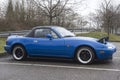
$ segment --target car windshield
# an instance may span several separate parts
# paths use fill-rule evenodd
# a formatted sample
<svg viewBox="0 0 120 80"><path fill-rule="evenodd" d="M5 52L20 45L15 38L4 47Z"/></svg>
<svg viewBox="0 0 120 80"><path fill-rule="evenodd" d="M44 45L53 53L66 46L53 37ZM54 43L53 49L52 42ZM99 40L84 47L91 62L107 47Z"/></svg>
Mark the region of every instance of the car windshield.
<svg viewBox="0 0 120 80"><path fill-rule="evenodd" d="M62 37L74 37L76 35L74 34L73 33L69 31L64 28L59 27L55 27L54 30L58 32Z"/></svg>

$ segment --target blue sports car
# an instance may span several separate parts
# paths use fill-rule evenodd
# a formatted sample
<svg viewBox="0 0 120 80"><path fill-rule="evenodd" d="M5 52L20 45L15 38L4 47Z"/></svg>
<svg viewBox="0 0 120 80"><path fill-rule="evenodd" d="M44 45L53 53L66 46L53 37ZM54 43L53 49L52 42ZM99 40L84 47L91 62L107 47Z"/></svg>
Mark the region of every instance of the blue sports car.
<svg viewBox="0 0 120 80"><path fill-rule="evenodd" d="M116 47L112 44L108 42L108 38L106 37L99 39L92 38L88 37L78 37L76 36L72 33L64 28L56 26L40 26L33 28L27 35L23 36L12 35L8 37L7 41L6 39L6 44L4 47L4 48L7 52L8 53L12 55L14 59L20 61L18 60L23 60L27 58L28 57L42 56L47 57L61 57L65 58L74 59L83 64L90 64L94 62L96 60L105 60L112 59L112 54L116 52Z"/></svg>

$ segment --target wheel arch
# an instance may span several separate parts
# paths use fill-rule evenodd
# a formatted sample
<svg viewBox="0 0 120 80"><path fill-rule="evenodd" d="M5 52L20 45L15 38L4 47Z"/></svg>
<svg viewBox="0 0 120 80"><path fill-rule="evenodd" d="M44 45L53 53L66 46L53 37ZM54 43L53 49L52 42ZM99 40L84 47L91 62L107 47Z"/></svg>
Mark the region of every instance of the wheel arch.
<svg viewBox="0 0 120 80"><path fill-rule="evenodd" d="M23 47L25 49L26 53L27 53L26 49L24 45L20 43L16 43L12 45L11 49L11 53L12 53L13 48L18 45Z"/></svg>
<svg viewBox="0 0 120 80"><path fill-rule="evenodd" d="M81 45L77 46L74 52L74 59L76 56L76 54L79 49L79 48L84 47L88 47L92 49L95 55L95 59L97 59L97 56L95 50L92 46L88 45Z"/></svg>

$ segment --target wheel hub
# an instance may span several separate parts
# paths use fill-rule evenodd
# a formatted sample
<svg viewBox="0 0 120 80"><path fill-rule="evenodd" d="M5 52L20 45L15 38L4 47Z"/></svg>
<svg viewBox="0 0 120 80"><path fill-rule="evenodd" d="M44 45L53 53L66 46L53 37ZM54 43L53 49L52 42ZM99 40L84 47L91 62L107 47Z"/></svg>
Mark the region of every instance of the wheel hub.
<svg viewBox="0 0 120 80"><path fill-rule="evenodd" d="M83 50L79 56L79 58L80 56L83 61L88 61L90 58L90 53L89 52L84 50L84 52Z"/></svg>
<svg viewBox="0 0 120 80"><path fill-rule="evenodd" d="M22 50L20 49L16 49L15 54L17 55L15 56L19 58L23 56Z"/></svg>

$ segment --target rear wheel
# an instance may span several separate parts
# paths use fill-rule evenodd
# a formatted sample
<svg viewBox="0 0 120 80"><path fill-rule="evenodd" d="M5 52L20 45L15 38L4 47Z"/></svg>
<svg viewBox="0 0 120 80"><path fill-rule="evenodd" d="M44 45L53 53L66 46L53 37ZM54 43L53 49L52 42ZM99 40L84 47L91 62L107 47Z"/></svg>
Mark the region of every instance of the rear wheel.
<svg viewBox="0 0 120 80"><path fill-rule="evenodd" d="M12 51L12 55L14 59L20 61L20 60L24 60L25 59L27 55L25 50L22 46L18 45L14 46L14 47Z"/></svg>
<svg viewBox="0 0 120 80"><path fill-rule="evenodd" d="M93 62L95 58L95 54L93 50L91 48L87 47L83 47L79 48L76 54L76 57L77 61L83 64L89 64L93 63Z"/></svg>

